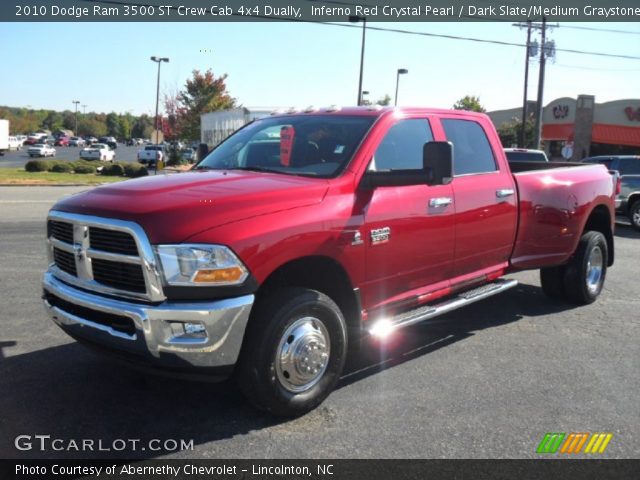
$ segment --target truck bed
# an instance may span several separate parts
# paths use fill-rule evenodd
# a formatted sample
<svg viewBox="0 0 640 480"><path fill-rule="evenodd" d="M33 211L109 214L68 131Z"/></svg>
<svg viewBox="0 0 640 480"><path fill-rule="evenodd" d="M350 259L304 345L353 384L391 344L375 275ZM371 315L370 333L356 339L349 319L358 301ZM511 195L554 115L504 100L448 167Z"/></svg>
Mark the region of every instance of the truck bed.
<svg viewBox="0 0 640 480"><path fill-rule="evenodd" d="M517 269L542 267L564 264L575 250L586 220L594 208L606 209L614 193L614 182L604 166L567 162L538 163L534 162L509 162L518 191L519 201L518 226L516 240L511 259L511 266ZM609 212L610 219L616 218L613 211Z"/></svg>

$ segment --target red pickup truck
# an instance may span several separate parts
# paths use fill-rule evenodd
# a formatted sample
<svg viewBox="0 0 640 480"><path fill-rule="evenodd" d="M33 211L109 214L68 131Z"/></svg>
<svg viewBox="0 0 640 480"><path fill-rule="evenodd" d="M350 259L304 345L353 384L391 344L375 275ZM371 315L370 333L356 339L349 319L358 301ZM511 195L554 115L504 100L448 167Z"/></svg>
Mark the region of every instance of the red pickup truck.
<svg viewBox="0 0 640 480"><path fill-rule="evenodd" d="M330 392L341 375L348 347L367 334L380 337L509 289L518 283L503 276L522 269L540 269L542 290L550 297L578 304L592 303L602 290L607 268L614 263L614 181L605 166L563 163L507 162L495 129L486 115L460 111L408 108L328 108L278 115L255 121L231 135L190 172L137 179L101 187L63 199L54 206L48 217L49 266L43 281L45 306L52 319L75 339L138 365L168 373L224 378L234 374L249 400L276 415L297 416L317 407Z"/></svg>

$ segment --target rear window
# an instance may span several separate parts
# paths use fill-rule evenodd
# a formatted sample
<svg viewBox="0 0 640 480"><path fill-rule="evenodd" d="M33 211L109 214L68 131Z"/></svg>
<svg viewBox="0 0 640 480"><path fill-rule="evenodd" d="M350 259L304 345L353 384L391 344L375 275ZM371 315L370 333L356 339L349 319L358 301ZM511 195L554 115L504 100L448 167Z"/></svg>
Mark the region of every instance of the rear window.
<svg viewBox="0 0 640 480"><path fill-rule="evenodd" d="M640 157L635 158L624 158L620 159L619 164L619 170L622 175L640 175Z"/></svg>
<svg viewBox="0 0 640 480"><path fill-rule="evenodd" d="M489 141L481 125L474 121L453 119L443 119L442 124L447 138L453 145L454 159L453 163L455 175L464 175L493 172L497 170L495 161Z"/></svg>
<svg viewBox="0 0 640 480"><path fill-rule="evenodd" d="M547 160L546 156L540 152L526 152L510 151L505 152L506 156L509 161L525 161L542 162L546 162Z"/></svg>

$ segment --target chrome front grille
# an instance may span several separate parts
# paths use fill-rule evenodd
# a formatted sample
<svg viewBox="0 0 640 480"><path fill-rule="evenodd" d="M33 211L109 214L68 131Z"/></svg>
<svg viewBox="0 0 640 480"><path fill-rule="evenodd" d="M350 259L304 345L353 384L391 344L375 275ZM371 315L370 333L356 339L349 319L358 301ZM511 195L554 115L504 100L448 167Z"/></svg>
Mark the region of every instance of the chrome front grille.
<svg viewBox="0 0 640 480"><path fill-rule="evenodd" d="M52 273L62 280L75 286L105 294L152 301L161 301L165 299L162 289L160 277L153 251L144 231L138 224L126 221L53 211L49 214L47 230Z"/></svg>

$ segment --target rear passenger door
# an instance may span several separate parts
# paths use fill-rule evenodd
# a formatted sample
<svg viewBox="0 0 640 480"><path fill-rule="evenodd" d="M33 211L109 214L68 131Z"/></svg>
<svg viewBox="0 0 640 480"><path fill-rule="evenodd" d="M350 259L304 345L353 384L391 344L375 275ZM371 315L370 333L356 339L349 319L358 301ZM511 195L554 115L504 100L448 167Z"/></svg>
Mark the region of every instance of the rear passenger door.
<svg viewBox="0 0 640 480"><path fill-rule="evenodd" d="M517 198L514 180L507 166L499 164L499 157L493 150L485 129L479 119L441 118L441 124L447 140L453 144L454 162L454 176L452 184L456 213L455 223L454 276L478 276L507 266L515 239L517 215ZM499 139L495 135L493 140L499 144Z"/></svg>

